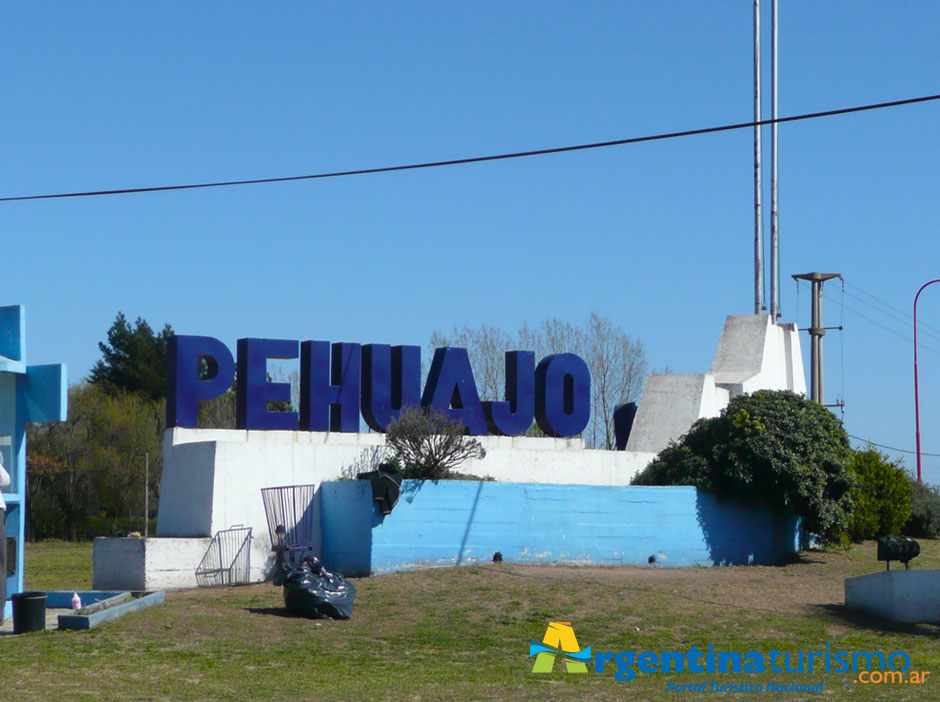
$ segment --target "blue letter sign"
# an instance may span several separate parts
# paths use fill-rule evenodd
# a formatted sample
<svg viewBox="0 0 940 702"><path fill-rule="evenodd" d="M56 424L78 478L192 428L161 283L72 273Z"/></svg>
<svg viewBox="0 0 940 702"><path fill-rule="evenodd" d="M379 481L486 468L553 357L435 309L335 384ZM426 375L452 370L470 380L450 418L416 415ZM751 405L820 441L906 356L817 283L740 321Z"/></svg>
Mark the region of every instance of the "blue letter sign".
<svg viewBox="0 0 940 702"><path fill-rule="evenodd" d="M301 347L301 370L300 419L301 429L309 431L324 431L357 432L359 427L360 363L360 345L353 343L335 343L331 345L325 341L304 341Z"/></svg>
<svg viewBox="0 0 940 702"><path fill-rule="evenodd" d="M167 400L167 427L197 427L198 401L212 399L225 393L232 385L235 373L234 360L228 348L220 341L211 337L173 335L168 341L167 380L168 385ZM209 377L200 380L200 358L206 362Z"/></svg>
<svg viewBox="0 0 940 702"><path fill-rule="evenodd" d="M361 405L362 417L370 428L378 432L385 432L389 422L400 414L401 410L407 407L418 407L420 403L420 346L391 346L383 344L367 344L362 347L362 372Z"/></svg>
<svg viewBox="0 0 940 702"><path fill-rule="evenodd" d="M367 344L246 338L238 340L237 375L232 354L221 341L210 337L177 335L169 338L167 426L197 427L198 402L223 395L236 380L238 428L253 430L264 429L359 432L360 416L370 428L383 433L404 408L422 406L438 409L464 424L471 435L492 433L510 436L524 433L535 421L546 434L556 437L576 436L584 430L590 418L590 373L582 358L569 353L549 355L536 366L533 351L513 351L505 353L505 399L481 403L466 348L439 348L435 352L423 394L420 388L420 347ZM300 411L268 411L269 402L290 402L290 383L269 381L267 359L296 359L300 348Z"/></svg>
<svg viewBox="0 0 940 702"><path fill-rule="evenodd" d="M296 430L298 425L297 412L268 412L267 402L290 402L290 384L285 382L269 382L267 374L267 358L292 359L297 357L297 341L247 338L238 340L237 397L237 428L253 430Z"/></svg>
<svg viewBox="0 0 940 702"><path fill-rule="evenodd" d="M422 405L443 411L453 420L462 422L471 435L487 435L486 423L466 349L460 348L438 348L435 352L422 399Z"/></svg>
<svg viewBox="0 0 940 702"><path fill-rule="evenodd" d="M535 406L535 370L534 353L529 351L513 351L505 353L505 401L501 402L486 401L482 403L488 427L491 433L506 435L520 435L532 425Z"/></svg>
<svg viewBox="0 0 940 702"><path fill-rule="evenodd" d="M588 367L581 358L573 354L550 354L540 362L536 370L535 407L535 414L538 425L548 436L561 437L574 436L582 432L589 420L590 412L590 375Z"/></svg>

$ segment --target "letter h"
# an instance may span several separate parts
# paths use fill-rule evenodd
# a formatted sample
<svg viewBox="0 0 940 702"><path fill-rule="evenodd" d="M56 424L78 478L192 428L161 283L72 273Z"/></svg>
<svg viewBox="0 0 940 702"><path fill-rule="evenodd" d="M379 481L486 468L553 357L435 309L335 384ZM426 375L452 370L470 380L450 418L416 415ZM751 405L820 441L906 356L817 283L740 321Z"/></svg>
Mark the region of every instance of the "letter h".
<svg viewBox="0 0 940 702"><path fill-rule="evenodd" d="M326 341L306 341L301 344L301 372L300 429L308 431L326 431L357 432L359 428L359 409L361 362L361 344L352 343L330 343Z"/></svg>

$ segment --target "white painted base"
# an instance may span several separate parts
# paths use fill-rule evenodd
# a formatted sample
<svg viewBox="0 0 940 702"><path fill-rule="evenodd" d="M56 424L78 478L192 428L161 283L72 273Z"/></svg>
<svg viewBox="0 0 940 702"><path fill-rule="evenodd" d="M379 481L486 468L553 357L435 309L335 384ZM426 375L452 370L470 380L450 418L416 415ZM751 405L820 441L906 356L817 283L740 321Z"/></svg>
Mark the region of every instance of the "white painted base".
<svg viewBox="0 0 940 702"><path fill-rule="evenodd" d="M902 622L933 622L940 621L940 570L891 570L845 579L845 594L846 606L853 609L860 609L893 621Z"/></svg>
<svg viewBox="0 0 940 702"><path fill-rule="evenodd" d="M97 590L150 590L185 589L197 587L195 573L211 542L210 538L101 538L94 539L93 550L93 588ZM250 582L263 582L274 567L275 556L270 547L270 541L266 532L259 537L252 536L250 559Z"/></svg>
<svg viewBox="0 0 940 702"><path fill-rule="evenodd" d="M384 450L384 434L282 431L206 430L174 428L165 433L160 505L157 522L158 537L207 537L238 524L252 527L255 537L268 533L261 494L261 488L288 485L317 484L373 469L366 461L374 452ZM564 484L626 485L655 455L651 453L585 449L581 439L488 436L478 437L488 453L484 459L468 461L460 466L460 472L492 477L500 481Z"/></svg>

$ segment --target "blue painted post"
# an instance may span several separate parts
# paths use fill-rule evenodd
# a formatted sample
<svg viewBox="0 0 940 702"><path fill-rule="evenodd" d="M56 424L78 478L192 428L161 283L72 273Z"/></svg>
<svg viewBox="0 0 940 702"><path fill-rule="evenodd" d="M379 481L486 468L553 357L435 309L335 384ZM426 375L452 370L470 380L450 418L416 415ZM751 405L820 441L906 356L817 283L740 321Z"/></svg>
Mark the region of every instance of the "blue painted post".
<svg viewBox="0 0 940 702"><path fill-rule="evenodd" d="M28 366L26 362L25 333L25 313L22 305L0 307L0 453L11 478L11 484L2 491L7 507L7 538L15 539L14 560L8 563L7 596L23 591L23 567L26 497L26 423L34 422L64 421L67 413L67 375L65 364ZM4 606L5 616L11 616L11 606L8 599ZM6 548L7 544L0 544L0 548Z"/></svg>

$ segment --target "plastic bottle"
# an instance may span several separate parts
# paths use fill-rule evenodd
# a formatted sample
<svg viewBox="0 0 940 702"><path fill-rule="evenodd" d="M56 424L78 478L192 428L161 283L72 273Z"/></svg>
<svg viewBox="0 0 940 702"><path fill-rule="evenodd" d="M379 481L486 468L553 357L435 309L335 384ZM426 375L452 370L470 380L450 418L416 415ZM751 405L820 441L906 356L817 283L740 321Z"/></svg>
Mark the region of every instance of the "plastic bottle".
<svg viewBox="0 0 940 702"><path fill-rule="evenodd" d="M72 609L75 611L81 609L82 605L81 599L77 592L74 592L71 601Z"/></svg>

